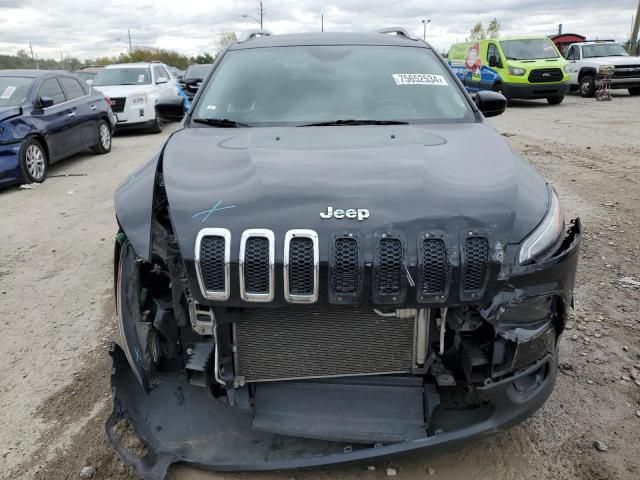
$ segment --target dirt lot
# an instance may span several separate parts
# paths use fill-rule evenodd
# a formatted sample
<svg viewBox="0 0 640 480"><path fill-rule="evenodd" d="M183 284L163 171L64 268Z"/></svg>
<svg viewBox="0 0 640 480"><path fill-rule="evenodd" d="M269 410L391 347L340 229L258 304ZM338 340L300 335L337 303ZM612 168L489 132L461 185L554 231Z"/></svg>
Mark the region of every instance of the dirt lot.
<svg viewBox="0 0 640 480"><path fill-rule="evenodd" d="M572 96L557 108L534 102L517 102L493 122L512 145L557 186L569 217L581 216L586 231L577 283L576 310L561 344L560 373L555 393L539 413L510 431L453 451L417 455L375 465L375 472L362 465L309 471L251 475L217 475L176 466L169 475L173 479L256 478L275 479L384 478L387 466L396 469L398 478L481 479L636 479L640 478L640 382L633 383L640 370L640 289L628 280L640 281L640 140L638 133L640 99L619 95L607 104ZM170 130L160 135L131 135L115 137L113 152L107 156L80 155L51 168L50 175L83 174L87 176L54 177L30 191L15 188L0 192L0 362L0 478L28 478L57 479L78 478L82 466L94 465L97 479L132 478L106 445L103 423L109 410L109 360L104 346L115 334L112 282L112 249L115 230L112 195L120 180L158 149ZM597 451L592 445L597 440L608 444L608 452Z"/></svg>

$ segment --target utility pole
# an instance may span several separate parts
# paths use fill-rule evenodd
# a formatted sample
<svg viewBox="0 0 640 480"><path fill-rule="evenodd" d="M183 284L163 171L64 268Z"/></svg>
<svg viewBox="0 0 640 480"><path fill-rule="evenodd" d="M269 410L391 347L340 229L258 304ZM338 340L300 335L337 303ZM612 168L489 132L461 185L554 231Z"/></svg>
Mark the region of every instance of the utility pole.
<svg viewBox="0 0 640 480"><path fill-rule="evenodd" d="M263 4L262 0L260 0L260 30L262 33L263 29L263 19L264 11Z"/></svg>
<svg viewBox="0 0 640 480"><path fill-rule="evenodd" d="M324 32L324 23L323 14L321 14L321 32Z"/></svg>
<svg viewBox="0 0 640 480"><path fill-rule="evenodd" d="M561 22L558 26L558 35L561 35L562 33L563 28L563 24Z"/></svg>
<svg viewBox="0 0 640 480"><path fill-rule="evenodd" d="M132 44L130 29L128 29L128 34L129 48L130 56L133 53Z"/></svg>
<svg viewBox="0 0 640 480"><path fill-rule="evenodd" d="M31 42L29 42L29 44L32 60L35 63L36 69L39 69L39 63L37 59L34 54Z"/></svg>
<svg viewBox="0 0 640 480"><path fill-rule="evenodd" d="M638 35L640 27L640 0L639 0L637 10L634 21L633 26L632 32L630 40L629 55L638 55Z"/></svg>

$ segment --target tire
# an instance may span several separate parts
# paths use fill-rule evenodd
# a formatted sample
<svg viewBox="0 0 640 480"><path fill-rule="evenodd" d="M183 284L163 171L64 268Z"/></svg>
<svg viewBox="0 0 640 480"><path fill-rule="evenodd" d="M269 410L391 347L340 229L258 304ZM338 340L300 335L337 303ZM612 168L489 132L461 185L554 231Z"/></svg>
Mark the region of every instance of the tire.
<svg viewBox="0 0 640 480"><path fill-rule="evenodd" d="M41 183L45 180L48 168L48 160L46 152L40 141L32 138L24 142L19 153L19 161L22 177L24 183Z"/></svg>
<svg viewBox="0 0 640 480"><path fill-rule="evenodd" d="M632 87L634 88L629 88L628 91L631 96L636 96L640 95L640 87Z"/></svg>
<svg viewBox="0 0 640 480"><path fill-rule="evenodd" d="M582 97L586 98L590 98L594 96L596 91L595 81L593 75L585 75L580 79L580 83L579 90Z"/></svg>
<svg viewBox="0 0 640 480"><path fill-rule="evenodd" d="M554 96L550 97L547 97L547 100L550 105L558 105L562 103L564 99L564 96Z"/></svg>
<svg viewBox="0 0 640 480"><path fill-rule="evenodd" d="M105 154L111 152L112 140L111 129L108 123L104 120L100 120L98 127L98 142L92 149L94 153L99 154Z"/></svg>
<svg viewBox="0 0 640 480"><path fill-rule="evenodd" d="M156 115L153 126L150 128L150 132L153 133L161 133L163 129L163 123L159 116Z"/></svg>

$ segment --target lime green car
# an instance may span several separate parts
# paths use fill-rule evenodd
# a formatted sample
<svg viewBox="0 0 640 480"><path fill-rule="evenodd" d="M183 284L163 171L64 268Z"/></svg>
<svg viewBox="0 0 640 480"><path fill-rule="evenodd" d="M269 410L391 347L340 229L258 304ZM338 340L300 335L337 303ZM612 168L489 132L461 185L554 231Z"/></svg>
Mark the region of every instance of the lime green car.
<svg viewBox="0 0 640 480"><path fill-rule="evenodd" d="M482 90L491 90L501 92L509 99L545 99L551 104L560 104L570 87L570 78L566 61L561 55L552 41L546 37L503 37L505 38L488 39L455 44L449 49L448 60L449 64L470 93Z"/></svg>

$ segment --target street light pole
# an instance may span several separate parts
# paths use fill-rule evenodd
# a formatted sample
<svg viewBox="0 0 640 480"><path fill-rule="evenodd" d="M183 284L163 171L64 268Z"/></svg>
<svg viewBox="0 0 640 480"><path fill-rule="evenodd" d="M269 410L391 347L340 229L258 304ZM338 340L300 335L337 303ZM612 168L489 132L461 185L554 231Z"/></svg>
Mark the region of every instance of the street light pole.
<svg viewBox="0 0 640 480"><path fill-rule="evenodd" d="M426 19L428 20L423 19L422 21L423 25L423 40L426 41L426 32L427 26L431 21L431 19Z"/></svg>
<svg viewBox="0 0 640 480"><path fill-rule="evenodd" d="M128 35L129 49L131 55L133 51L132 47L132 43L130 29L128 29Z"/></svg>

